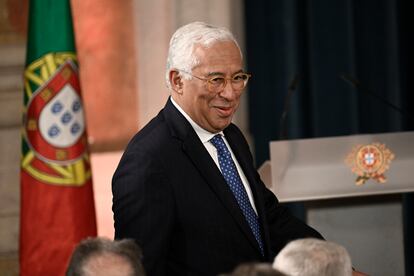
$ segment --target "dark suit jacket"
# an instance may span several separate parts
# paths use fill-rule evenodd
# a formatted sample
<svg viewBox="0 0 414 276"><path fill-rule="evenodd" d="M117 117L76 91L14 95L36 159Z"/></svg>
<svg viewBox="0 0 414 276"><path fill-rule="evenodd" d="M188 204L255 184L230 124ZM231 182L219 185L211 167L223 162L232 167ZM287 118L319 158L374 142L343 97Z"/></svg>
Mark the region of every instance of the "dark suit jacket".
<svg viewBox="0 0 414 276"><path fill-rule="evenodd" d="M143 263L148 275L214 275L230 271L239 263L253 261L272 261L277 252L291 239L310 236L322 238L317 232L294 217L279 204L273 193L266 189L254 167L252 157L247 143L239 129L233 123L224 130L225 136L231 147L250 184L259 218L265 247L265 257L261 256L257 243L232 193L213 160L189 123L173 105L169 99L164 109L130 141L114 175L112 184L115 227L115 239L134 238L143 250Z"/></svg>

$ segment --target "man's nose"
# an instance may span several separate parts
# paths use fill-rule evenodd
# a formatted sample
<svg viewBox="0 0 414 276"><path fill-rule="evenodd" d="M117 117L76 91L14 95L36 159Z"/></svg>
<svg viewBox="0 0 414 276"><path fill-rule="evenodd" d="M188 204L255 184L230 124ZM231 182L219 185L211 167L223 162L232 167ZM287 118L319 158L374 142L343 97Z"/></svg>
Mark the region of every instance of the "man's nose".
<svg viewBox="0 0 414 276"><path fill-rule="evenodd" d="M219 94L220 96L229 100L235 99L237 96L237 91L234 89L233 88L232 84L230 80L227 80L223 89Z"/></svg>

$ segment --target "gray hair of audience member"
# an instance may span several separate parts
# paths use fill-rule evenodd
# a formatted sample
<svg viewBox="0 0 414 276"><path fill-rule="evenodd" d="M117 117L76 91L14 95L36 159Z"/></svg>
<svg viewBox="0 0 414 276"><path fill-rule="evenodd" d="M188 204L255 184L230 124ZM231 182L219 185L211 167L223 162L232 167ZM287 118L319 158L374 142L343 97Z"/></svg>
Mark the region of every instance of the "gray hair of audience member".
<svg viewBox="0 0 414 276"><path fill-rule="evenodd" d="M243 263L239 265L229 274L224 274L227 276L288 276L272 267L269 263L250 262L248 263Z"/></svg>
<svg viewBox="0 0 414 276"><path fill-rule="evenodd" d="M66 272L66 276L83 276L90 275L87 268L88 262L92 260L96 257L109 256L109 258L116 256L120 257L132 266L132 276L144 276L145 272L141 261L142 255L140 247L131 239L115 240L111 240L106 238L98 237L96 238L89 238L85 239L78 244L73 252L73 253Z"/></svg>
<svg viewBox="0 0 414 276"><path fill-rule="evenodd" d="M350 256L345 248L335 243L327 241L310 238L293 240L285 246L276 257L273 264L273 267L290 276L348 276L352 275L352 266Z"/></svg>
<svg viewBox="0 0 414 276"><path fill-rule="evenodd" d="M179 73L182 77L188 80L192 78L189 74L185 74L183 71L191 73L193 68L199 64L200 62L194 54L194 49L196 44L207 48L214 43L224 41L233 41L240 50L240 54L242 57L242 53L238 44L234 36L228 29L207 24L203 22L194 22L183 26L176 30L170 41L166 69L166 83L168 88L171 88L170 77L169 79L170 70L175 68L182 70Z"/></svg>

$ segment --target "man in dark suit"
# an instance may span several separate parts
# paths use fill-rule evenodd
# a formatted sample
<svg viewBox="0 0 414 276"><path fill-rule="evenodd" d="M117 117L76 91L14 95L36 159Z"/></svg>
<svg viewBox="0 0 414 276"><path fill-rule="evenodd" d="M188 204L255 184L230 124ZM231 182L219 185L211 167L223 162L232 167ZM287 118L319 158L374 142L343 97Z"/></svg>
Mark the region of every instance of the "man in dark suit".
<svg viewBox="0 0 414 276"><path fill-rule="evenodd" d="M160 113L131 140L113 177L113 208L115 223L115 238L133 238L143 249L143 262L148 275L214 275L231 271L237 265L243 262L262 261L271 262L274 257L287 242L296 238L309 237L322 238L319 233L291 215L286 209L279 205L277 198L264 185L255 169L248 145L241 132L231 121L250 75L243 71L242 57L240 49L232 34L226 29L195 22L179 28L171 39L167 67L167 83L172 95Z"/></svg>

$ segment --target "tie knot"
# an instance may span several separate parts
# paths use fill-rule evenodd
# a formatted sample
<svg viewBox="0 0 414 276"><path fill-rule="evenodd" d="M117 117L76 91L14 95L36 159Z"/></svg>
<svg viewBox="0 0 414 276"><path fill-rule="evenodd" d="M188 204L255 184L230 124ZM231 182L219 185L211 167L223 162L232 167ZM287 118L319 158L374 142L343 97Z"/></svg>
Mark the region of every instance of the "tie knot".
<svg viewBox="0 0 414 276"><path fill-rule="evenodd" d="M223 139L220 134L217 134L209 141L215 146L218 151L223 152L227 152L228 150L226 145L225 144Z"/></svg>

